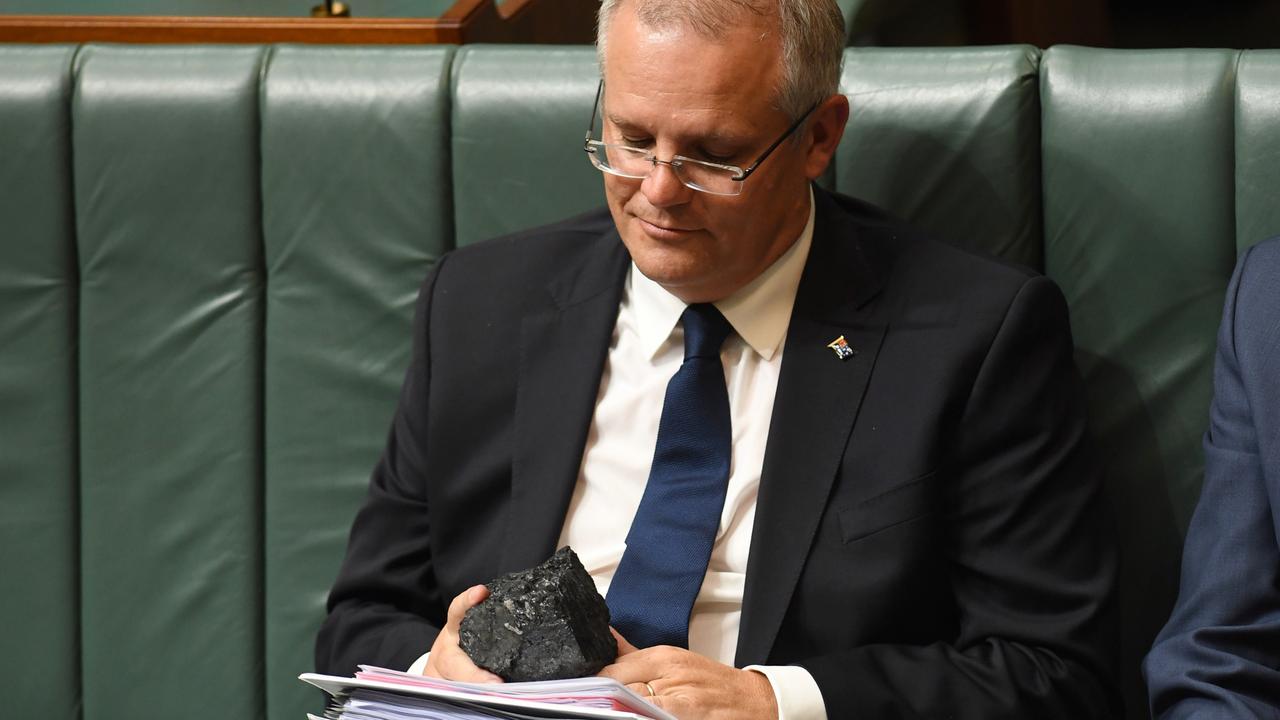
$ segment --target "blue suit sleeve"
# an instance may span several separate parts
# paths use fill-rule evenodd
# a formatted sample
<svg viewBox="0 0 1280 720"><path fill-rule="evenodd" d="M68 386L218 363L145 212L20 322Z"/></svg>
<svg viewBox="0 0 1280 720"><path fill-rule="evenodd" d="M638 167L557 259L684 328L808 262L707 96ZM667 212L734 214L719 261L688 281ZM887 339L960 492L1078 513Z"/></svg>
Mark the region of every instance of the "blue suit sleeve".
<svg viewBox="0 0 1280 720"><path fill-rule="evenodd" d="M1243 256L1229 285L1218 343L1209 427L1204 437L1205 477L1201 496L1189 527L1184 552L1179 596L1171 616L1144 663L1153 717L1162 719L1195 718L1280 718L1280 551L1277 538L1278 475L1275 420L1280 416L1280 365L1274 358L1280 344L1280 244L1271 240Z"/></svg>

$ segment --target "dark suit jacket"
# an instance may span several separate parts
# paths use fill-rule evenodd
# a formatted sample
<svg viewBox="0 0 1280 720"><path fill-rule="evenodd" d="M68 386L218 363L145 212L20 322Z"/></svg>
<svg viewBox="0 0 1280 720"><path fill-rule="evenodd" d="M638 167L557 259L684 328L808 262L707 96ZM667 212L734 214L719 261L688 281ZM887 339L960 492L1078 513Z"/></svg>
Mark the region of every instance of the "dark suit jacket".
<svg viewBox="0 0 1280 720"><path fill-rule="evenodd" d="M830 717L1084 718L1109 716L1114 709L1113 548L1099 506L1099 482L1084 446L1083 395L1074 369L1066 305L1056 287L1043 277L917 237L861 202L817 191L815 235L790 322L763 469L749 562L736 664L800 664L809 670L821 688ZM347 674L360 662L404 667L430 647L450 599L472 584L536 564L553 552L578 472L629 259L605 210L562 223L458 250L439 261L420 292L413 358L388 443L356 522L316 651L319 670ZM843 362L826 345L843 334L858 355Z"/></svg>
<svg viewBox="0 0 1280 720"><path fill-rule="evenodd" d="M1205 477L1202 492L1185 541L1180 592L1173 613L1144 663L1153 714L1162 718L1280 718L1280 547L1276 544L1280 525L1280 360L1280 238L1256 246L1241 258L1228 289L1218 344L1209 428L1204 437Z"/></svg>

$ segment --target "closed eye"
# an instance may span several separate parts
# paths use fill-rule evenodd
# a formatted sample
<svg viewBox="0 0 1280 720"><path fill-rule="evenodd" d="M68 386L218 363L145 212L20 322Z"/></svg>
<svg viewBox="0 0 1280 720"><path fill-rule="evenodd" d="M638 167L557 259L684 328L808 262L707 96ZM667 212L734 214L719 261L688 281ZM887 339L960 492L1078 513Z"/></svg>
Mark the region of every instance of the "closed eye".
<svg viewBox="0 0 1280 720"><path fill-rule="evenodd" d="M733 157L732 155L719 155L706 152L699 153L699 159L709 162L719 164L729 164Z"/></svg>
<svg viewBox="0 0 1280 720"><path fill-rule="evenodd" d="M696 151L689 156L706 162L728 165L741 155L741 151L726 144L699 144L691 148Z"/></svg>
<svg viewBox="0 0 1280 720"><path fill-rule="evenodd" d="M710 152L704 149L698 149L697 151L686 156L690 159L708 162L716 164L730 164L736 156L736 153L727 154ZM622 135L619 139L624 146L640 150L653 147L653 141L652 137Z"/></svg>

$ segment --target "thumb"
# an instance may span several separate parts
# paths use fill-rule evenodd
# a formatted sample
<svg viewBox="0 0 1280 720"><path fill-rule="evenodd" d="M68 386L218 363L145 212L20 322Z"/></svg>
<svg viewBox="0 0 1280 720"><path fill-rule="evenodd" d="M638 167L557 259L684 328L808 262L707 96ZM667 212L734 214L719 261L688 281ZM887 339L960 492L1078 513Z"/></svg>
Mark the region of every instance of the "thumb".
<svg viewBox="0 0 1280 720"><path fill-rule="evenodd" d="M455 627L460 623L467 610L484 600L489 594L488 589L482 585L477 585L472 587L455 597L448 608L447 617L447 623Z"/></svg>

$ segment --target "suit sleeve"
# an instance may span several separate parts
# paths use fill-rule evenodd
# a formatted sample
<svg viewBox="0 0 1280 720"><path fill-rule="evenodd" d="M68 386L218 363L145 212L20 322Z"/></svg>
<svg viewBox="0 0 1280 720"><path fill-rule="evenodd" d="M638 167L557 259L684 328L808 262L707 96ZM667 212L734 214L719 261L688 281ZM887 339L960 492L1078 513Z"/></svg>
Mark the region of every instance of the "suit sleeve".
<svg viewBox="0 0 1280 720"><path fill-rule="evenodd" d="M1248 254L1239 265L1229 287L1218 342L1209 430L1204 436L1205 476L1200 499L1189 527L1183 557L1180 591L1174 610L1144 663L1153 716L1160 718L1202 717L1207 718L1280 717L1280 553L1255 420L1257 408L1251 407L1250 381L1275 383L1242 364L1243 358L1258 357L1261 348L1253 347L1253 324L1243 320L1261 308L1248 308ZM1274 283L1273 277L1254 279ZM1273 291L1271 303L1280 300Z"/></svg>
<svg viewBox="0 0 1280 720"><path fill-rule="evenodd" d="M386 447L373 472L365 500L356 517L350 533L346 555L327 602L328 614L317 637L316 671L346 676L355 672L359 664L372 664L392 668L405 668L430 647L445 621L445 605L433 576L424 471L427 450L425 446L430 368L430 312L435 283L448 257L440 258L421 288L415 310L412 359L404 381Z"/></svg>
<svg viewBox="0 0 1280 720"><path fill-rule="evenodd" d="M1103 718L1118 714L1119 696L1114 684L1117 663L1114 523L1102 507L1100 481L1086 442L1084 392L1073 362L1073 348L1065 303L1057 286L1043 277L1026 279L1013 297L982 361L938 473L944 478L943 514L950 581L959 620L956 637L927 645L874 644L802 662L822 689L829 717L866 718L899 717L996 718Z"/></svg>

